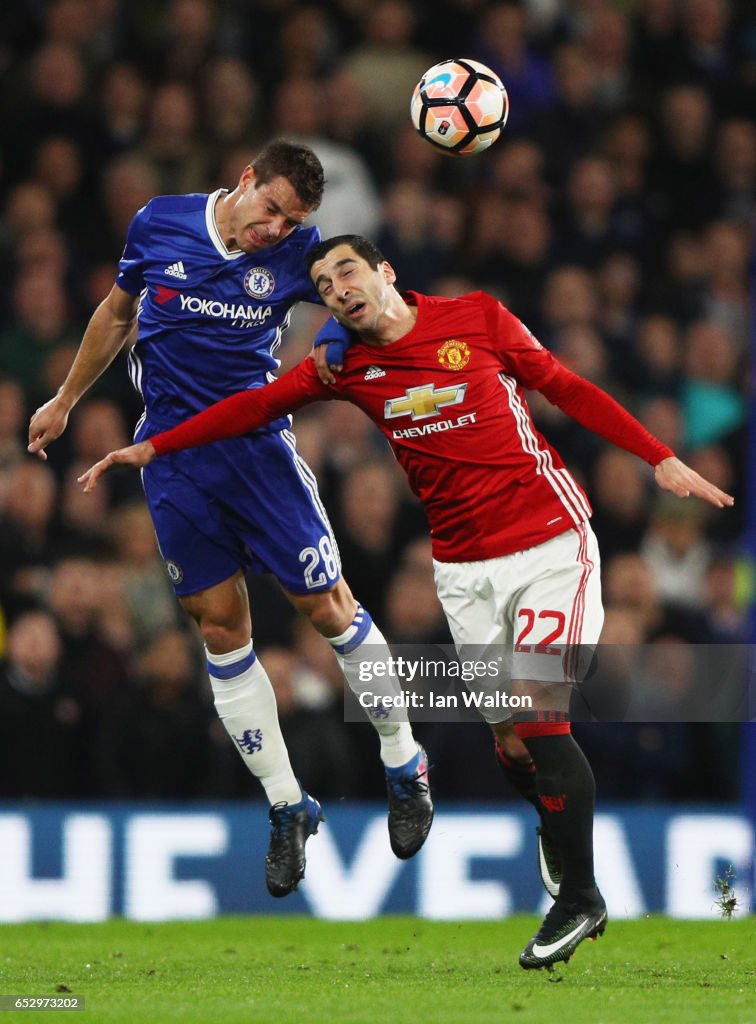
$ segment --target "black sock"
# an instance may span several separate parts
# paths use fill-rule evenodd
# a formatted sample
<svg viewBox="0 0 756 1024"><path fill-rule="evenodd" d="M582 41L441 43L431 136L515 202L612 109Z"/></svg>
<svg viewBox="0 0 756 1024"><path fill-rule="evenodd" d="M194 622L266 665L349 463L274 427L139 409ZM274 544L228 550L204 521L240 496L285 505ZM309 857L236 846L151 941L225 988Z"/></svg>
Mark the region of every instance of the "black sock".
<svg viewBox="0 0 756 1024"><path fill-rule="evenodd" d="M504 776L522 797L534 807L542 818L544 817L543 808L539 799L536 781L536 764L531 760L526 764L508 757L497 740L495 743L495 749L497 762Z"/></svg>
<svg viewBox="0 0 756 1024"><path fill-rule="evenodd" d="M593 857L593 820L595 793L595 783L591 768L581 749L569 733L524 738L525 746L536 764L536 783L545 827L558 846L562 861L562 879L560 889L560 900L567 903L591 901L598 898L594 874Z"/></svg>

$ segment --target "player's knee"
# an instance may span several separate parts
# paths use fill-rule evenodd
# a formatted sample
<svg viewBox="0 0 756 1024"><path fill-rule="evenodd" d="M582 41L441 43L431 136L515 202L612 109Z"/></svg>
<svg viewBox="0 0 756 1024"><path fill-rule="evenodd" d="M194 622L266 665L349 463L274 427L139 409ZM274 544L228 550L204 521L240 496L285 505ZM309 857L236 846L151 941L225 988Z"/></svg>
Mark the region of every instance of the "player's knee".
<svg viewBox="0 0 756 1024"><path fill-rule="evenodd" d="M334 590L316 595L312 595L307 598L305 607L299 607L306 614L315 629L326 637L336 636L344 632L352 622L356 609L356 603L352 597Z"/></svg>
<svg viewBox="0 0 756 1024"><path fill-rule="evenodd" d="M342 578L331 590L309 595L289 595L298 610L308 618L315 629L326 637L338 636L346 630L353 621L357 608L357 603L347 585Z"/></svg>
<svg viewBox="0 0 756 1024"><path fill-rule="evenodd" d="M225 654L239 649L248 644L250 637L250 630L239 626L203 618L198 623L203 641L208 650L214 654Z"/></svg>
<svg viewBox="0 0 756 1024"><path fill-rule="evenodd" d="M230 644L230 631L215 623L205 623L199 622L200 630L203 642L209 651L214 654L228 653L234 649Z"/></svg>
<svg viewBox="0 0 756 1024"><path fill-rule="evenodd" d="M224 654L240 649L249 643L251 632L251 622L243 575L239 574L211 589L179 598L185 611L195 622L199 628L203 641L210 652L214 654Z"/></svg>
<svg viewBox="0 0 756 1024"><path fill-rule="evenodd" d="M309 615L310 621L316 630L326 636L334 636L344 631L351 621L351 617L347 615L342 604L330 594L325 594L311 605Z"/></svg>

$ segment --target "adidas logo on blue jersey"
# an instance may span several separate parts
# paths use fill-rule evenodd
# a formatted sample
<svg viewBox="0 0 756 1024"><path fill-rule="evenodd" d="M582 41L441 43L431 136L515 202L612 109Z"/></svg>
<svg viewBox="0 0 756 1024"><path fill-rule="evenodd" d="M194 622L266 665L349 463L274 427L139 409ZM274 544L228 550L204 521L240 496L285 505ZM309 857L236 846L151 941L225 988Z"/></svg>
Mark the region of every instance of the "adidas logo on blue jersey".
<svg viewBox="0 0 756 1024"><path fill-rule="evenodd" d="M372 364L367 370L364 376L364 380L367 381L387 376L386 372L379 367Z"/></svg>
<svg viewBox="0 0 756 1024"><path fill-rule="evenodd" d="M165 268L164 273L169 276L182 280L186 280L188 275L186 273L184 268L183 261L178 261Z"/></svg>

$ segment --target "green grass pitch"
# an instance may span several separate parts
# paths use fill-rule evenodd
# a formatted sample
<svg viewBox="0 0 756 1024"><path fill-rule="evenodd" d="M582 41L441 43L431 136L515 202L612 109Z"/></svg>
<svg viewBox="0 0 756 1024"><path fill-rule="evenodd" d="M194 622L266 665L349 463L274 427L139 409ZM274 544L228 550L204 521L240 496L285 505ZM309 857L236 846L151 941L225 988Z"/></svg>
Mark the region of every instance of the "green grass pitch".
<svg viewBox="0 0 756 1024"><path fill-rule="evenodd" d="M144 924L119 920L93 925L42 923L0 926L0 994L51 995L68 990L86 996L85 1012L44 1011L42 1022L174 1022L290 1024L609 1024L748 1024L756 1023L756 918L687 923L654 917L632 922L610 922L604 938L583 944L571 961L553 974L523 971L517 964L517 955L538 926L535 917L513 917L497 922L435 922L395 916L361 923L326 922L300 917L248 917L186 923ZM0 1024L39 1019L39 1011L1 1012Z"/></svg>

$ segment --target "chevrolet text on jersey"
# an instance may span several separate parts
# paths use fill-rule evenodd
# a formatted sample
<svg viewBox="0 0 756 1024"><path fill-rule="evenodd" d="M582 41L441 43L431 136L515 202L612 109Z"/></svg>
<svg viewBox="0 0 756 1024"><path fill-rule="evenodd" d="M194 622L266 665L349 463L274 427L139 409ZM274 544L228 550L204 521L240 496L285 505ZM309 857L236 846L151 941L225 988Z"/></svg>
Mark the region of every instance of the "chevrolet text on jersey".
<svg viewBox="0 0 756 1024"><path fill-rule="evenodd" d="M411 427L404 429L397 429L393 430L392 435L394 439L407 439L415 437L421 437L433 433L442 432L473 424L476 422L476 413L470 413L459 417L455 420L443 420L436 422L427 423L417 427Z"/></svg>

